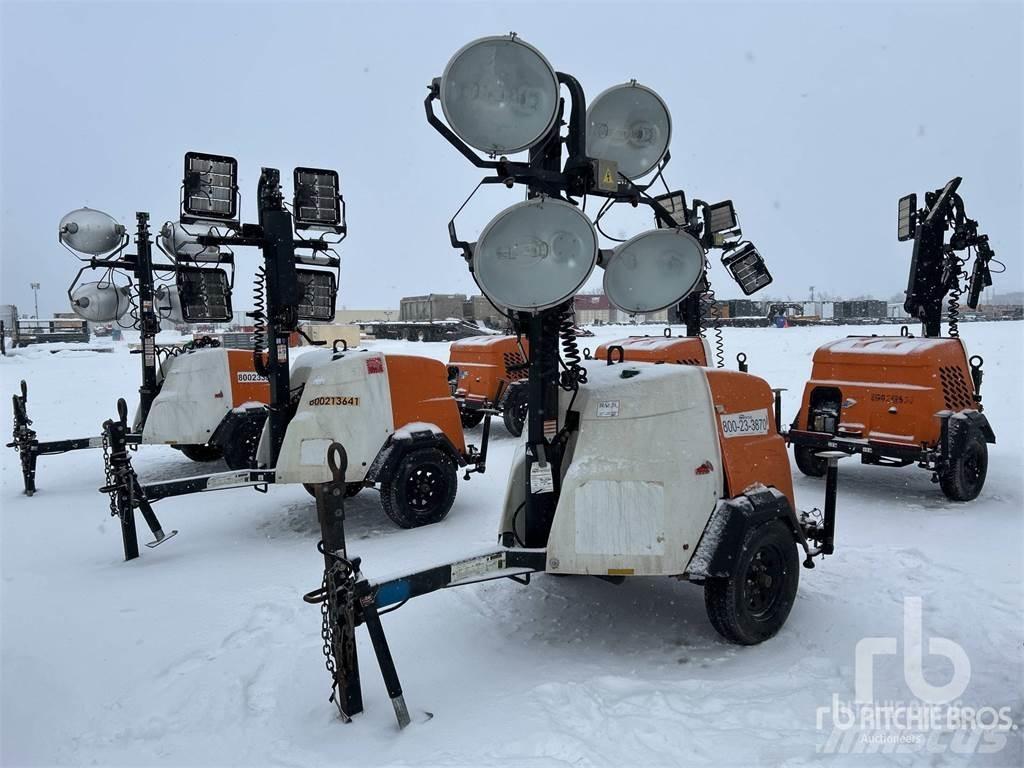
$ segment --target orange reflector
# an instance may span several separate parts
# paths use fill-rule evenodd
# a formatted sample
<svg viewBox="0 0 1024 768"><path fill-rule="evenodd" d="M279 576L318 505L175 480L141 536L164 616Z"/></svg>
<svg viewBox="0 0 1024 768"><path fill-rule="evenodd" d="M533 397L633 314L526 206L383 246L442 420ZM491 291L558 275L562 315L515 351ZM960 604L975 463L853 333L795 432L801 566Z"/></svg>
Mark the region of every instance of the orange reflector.
<svg viewBox="0 0 1024 768"><path fill-rule="evenodd" d="M616 576L628 576L634 574L634 568L615 568L613 569L608 569L607 575Z"/></svg>

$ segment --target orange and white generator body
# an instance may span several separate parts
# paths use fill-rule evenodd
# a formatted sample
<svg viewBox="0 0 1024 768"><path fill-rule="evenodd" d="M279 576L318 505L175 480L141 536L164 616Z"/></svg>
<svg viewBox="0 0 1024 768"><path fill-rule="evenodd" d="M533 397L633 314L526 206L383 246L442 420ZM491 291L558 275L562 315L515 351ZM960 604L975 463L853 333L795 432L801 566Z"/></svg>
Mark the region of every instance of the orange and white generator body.
<svg viewBox="0 0 1024 768"><path fill-rule="evenodd" d="M969 356L960 338L920 338L905 336L852 336L825 344L814 352L811 377L805 386L801 405L787 437L794 447L795 460L802 473L818 477L826 472L822 461L814 455L821 450L836 450L859 455L864 464L902 467L913 463L930 470L948 498L964 501L976 498L983 485L987 469L987 444L996 442L994 434L982 410L979 393L982 359Z"/></svg>
<svg viewBox="0 0 1024 768"><path fill-rule="evenodd" d="M466 447L458 404L449 389L446 366L433 358L360 350L324 355L293 375L293 387L302 386L295 414L289 422L274 471L276 483L299 483L311 487L331 480L331 472L326 462L327 448L336 441L344 446L348 458L345 480L350 495L367 486L379 487L385 512L401 527L411 527L439 521L449 512L456 494L457 469L473 463L481 471L480 454ZM267 444L268 433L265 429L257 457L264 464L269 453Z"/></svg>
<svg viewBox="0 0 1024 768"><path fill-rule="evenodd" d="M521 434L525 412L526 392L525 387L515 386L516 382L525 382L529 373L525 356L526 342L513 335L497 336L483 335L454 341L450 348L448 372L452 390L458 402L463 426L469 428L477 426L482 420L486 411L492 409L501 413L508 430L517 436Z"/></svg>
<svg viewBox="0 0 1024 768"><path fill-rule="evenodd" d="M598 346L593 355L594 359L605 363L611 355L618 356L621 348L621 360L630 362L666 363L707 367L711 358L710 346L705 338L696 336L690 337L664 336L633 336L603 343Z"/></svg>
<svg viewBox="0 0 1024 768"><path fill-rule="evenodd" d="M238 438L237 430L225 430L237 409L250 408L263 412L269 396L269 383L255 371L252 351L216 347L191 350L167 359L159 369L159 391L143 424L139 412L135 413L134 431L141 431L141 443L146 444L168 444L180 448L190 459L205 460L220 458L227 444ZM263 413L257 426L262 430Z"/></svg>

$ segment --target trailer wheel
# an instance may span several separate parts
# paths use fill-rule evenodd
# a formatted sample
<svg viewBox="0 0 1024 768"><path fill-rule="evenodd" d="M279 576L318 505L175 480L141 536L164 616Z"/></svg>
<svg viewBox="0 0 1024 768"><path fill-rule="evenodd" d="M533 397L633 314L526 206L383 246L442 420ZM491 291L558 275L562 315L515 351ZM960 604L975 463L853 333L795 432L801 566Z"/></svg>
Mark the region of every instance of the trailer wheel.
<svg viewBox="0 0 1024 768"><path fill-rule="evenodd" d="M464 428L469 429L478 426L482 421L484 417L484 414L478 411L463 410L460 413L461 422Z"/></svg>
<svg viewBox="0 0 1024 768"><path fill-rule="evenodd" d="M195 462L205 463L219 460L223 457L223 453L219 448L209 445L200 445L178 445L174 447L181 451L186 457Z"/></svg>
<svg viewBox="0 0 1024 768"><path fill-rule="evenodd" d="M510 389L505 397L502 410L503 421L507 431L517 438L521 435L526 421L528 406L528 393L526 387L518 386Z"/></svg>
<svg viewBox="0 0 1024 768"><path fill-rule="evenodd" d="M798 469L805 475L811 477L823 477L827 471L827 460L820 458L815 455L817 449L800 446L794 446L794 456Z"/></svg>
<svg viewBox="0 0 1024 768"><path fill-rule="evenodd" d="M731 642L744 645L757 644L775 635L786 621L794 602L799 580L799 563L793 534L781 520L774 520L748 530L741 545L734 571L729 577L708 579L705 583L705 606L711 623L718 633Z"/></svg>
<svg viewBox="0 0 1024 768"><path fill-rule="evenodd" d="M955 501L970 501L976 498L982 489L987 475L987 445L984 438L978 430L973 430L961 454L938 474L941 489L948 498Z"/></svg>
<svg viewBox="0 0 1024 768"><path fill-rule="evenodd" d="M457 488L457 473L455 463L449 455L435 447L425 447L410 451L400 460L393 474L381 484L381 500L384 511L392 521L402 528L411 528L438 522L447 515L455 499Z"/></svg>

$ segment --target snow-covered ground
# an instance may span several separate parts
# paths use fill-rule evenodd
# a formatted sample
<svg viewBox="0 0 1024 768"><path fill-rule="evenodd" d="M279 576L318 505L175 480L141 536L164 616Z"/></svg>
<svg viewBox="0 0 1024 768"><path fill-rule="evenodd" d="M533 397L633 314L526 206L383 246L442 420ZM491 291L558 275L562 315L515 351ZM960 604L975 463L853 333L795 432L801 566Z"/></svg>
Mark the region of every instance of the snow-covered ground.
<svg viewBox="0 0 1024 768"><path fill-rule="evenodd" d="M16 455L4 448L2 464L2 628L1 764L14 765L518 765L985 765L1018 766L1024 761L1020 729L1004 734L1005 746L991 754L969 754L948 739L916 754L829 754L832 719L817 710L854 697L854 650L863 637L895 637L900 653L875 658L874 700L909 701L903 601L920 597L925 639L948 638L963 648L970 665L970 682L958 698L964 706L1010 708L1018 726L1024 719L1024 500L1021 425L1024 323L980 323L961 326L971 352L985 356L984 402L999 442L991 448L988 482L979 501L965 505L947 501L922 470L865 468L852 459L842 462L837 553L802 575L796 606L779 637L754 648L727 645L708 624L699 587L666 579L634 579L617 586L596 579L538 576L530 587L498 581L439 593L415 600L383 619L409 704L421 722L399 734L365 633L358 630L367 712L344 726L327 700L329 683L321 652L319 611L299 599L322 578L314 503L300 487L274 487L265 495L242 489L168 500L156 505L165 527L180 529L178 538L130 563L121 562L119 527L108 515L99 450L39 459L38 495L24 498ZM375 493L366 491L348 504L350 544L370 576L426 565L493 544L505 474L515 441L496 425L487 474L460 485L455 507L443 524L400 531L384 517ZM119 344L112 353L21 350L0 361L5 404L23 377L30 382L30 411L41 440L95 434L119 396L135 397L138 359ZM727 329L728 365L744 350L753 372L786 389L784 419L792 419L815 347L842 334L878 329ZM207 472L168 447L142 447L133 461L144 481ZM951 679L952 663L924 644L924 678L936 687ZM823 484L793 472L799 506L821 505ZM447 358L447 345L376 342L372 346ZM621 328L603 328L586 346L629 333Z"/></svg>

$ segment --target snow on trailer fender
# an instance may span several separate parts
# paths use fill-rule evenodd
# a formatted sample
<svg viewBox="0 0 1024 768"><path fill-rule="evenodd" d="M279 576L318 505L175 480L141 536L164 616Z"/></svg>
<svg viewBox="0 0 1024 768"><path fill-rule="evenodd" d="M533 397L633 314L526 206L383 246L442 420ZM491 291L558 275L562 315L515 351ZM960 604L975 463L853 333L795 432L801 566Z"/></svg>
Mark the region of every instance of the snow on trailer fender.
<svg viewBox="0 0 1024 768"><path fill-rule="evenodd" d="M326 666L332 678L332 699L345 721L363 709L355 630L366 625L400 728L411 721L380 617L414 597L447 587L503 577L528 585L532 572L595 576L616 582L632 576L664 575L703 584L709 621L723 637L740 644L760 643L780 631L792 607L799 580L799 549L806 567L834 550L838 452L821 456L829 464L824 516L795 512L787 449L775 416L775 396L766 382L746 372L623 360L622 346L603 363L578 358L571 302L597 265L604 269L605 292L618 308L630 313L658 311L688 300L706 285L707 250L719 247L735 280L749 293L772 281L753 245L741 242L732 201L711 205L696 199L688 209L682 190L655 199L633 181L666 165L671 118L657 94L634 81L606 90L587 111L581 86L571 75L555 71L539 51L513 35L478 39L456 53L425 99L428 122L476 166L496 174L485 180L527 184L528 199L497 214L473 244L459 239L454 218L449 225L450 243L462 252L480 289L495 305L507 308L515 333L528 343L525 432L510 469L501 518L498 548L377 582L362 576L360 559L349 554L344 529L345 481L351 461L346 446L335 443L328 448L329 481L316 486L324 571L321 587L303 598L320 604ZM611 251L600 249L596 224L562 196L605 197L600 215L613 204L649 205L660 227L629 239ZM534 112L526 116L507 101L487 96L523 88L534 94ZM495 156L533 147L528 162L483 159L473 147ZM616 144L603 139L632 132L639 125L650 142ZM559 136L567 103L570 107L567 137ZM458 99L470 84L481 100ZM601 129L592 143L587 131L595 122ZM433 111L440 99L447 126ZM695 324L698 312L683 313Z"/></svg>

